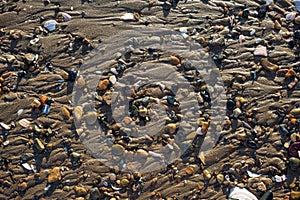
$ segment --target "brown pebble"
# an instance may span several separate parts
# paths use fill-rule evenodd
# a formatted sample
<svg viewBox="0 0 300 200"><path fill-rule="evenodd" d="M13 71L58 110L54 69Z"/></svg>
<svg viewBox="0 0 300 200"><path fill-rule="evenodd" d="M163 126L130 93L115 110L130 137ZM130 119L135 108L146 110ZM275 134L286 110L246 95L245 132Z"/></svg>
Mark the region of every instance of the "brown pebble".
<svg viewBox="0 0 300 200"><path fill-rule="evenodd" d="M44 106L45 106L49 97L44 95L45 96L42 96L40 97L40 101L43 107Z"/></svg>
<svg viewBox="0 0 300 200"><path fill-rule="evenodd" d="M98 85L98 89L101 90L106 90L107 89L109 84L109 80L105 79L103 80L101 80Z"/></svg>
<svg viewBox="0 0 300 200"><path fill-rule="evenodd" d="M279 69L279 66L270 62L267 58L262 58L260 62L263 68L269 71L275 71Z"/></svg>
<svg viewBox="0 0 300 200"><path fill-rule="evenodd" d="M22 182L18 184L18 189L21 191L25 191L27 189L28 185L25 181Z"/></svg>
<svg viewBox="0 0 300 200"><path fill-rule="evenodd" d="M70 112L69 111L66 107L62 107L61 110L65 119L69 120L71 116L70 117Z"/></svg>
<svg viewBox="0 0 300 200"><path fill-rule="evenodd" d="M127 179L122 179L120 183L121 186L125 187L129 185L130 181Z"/></svg>
<svg viewBox="0 0 300 200"><path fill-rule="evenodd" d="M75 185L74 190L76 194L76 195L83 196L81 195L86 195L87 194L87 190L85 188L77 186L76 187Z"/></svg>
<svg viewBox="0 0 300 200"><path fill-rule="evenodd" d="M48 183L54 183L61 180L61 178L60 167L54 167L50 172L47 179L48 181Z"/></svg>
<svg viewBox="0 0 300 200"><path fill-rule="evenodd" d="M5 80L1 75L0 79L0 83L3 84Z"/></svg>
<svg viewBox="0 0 300 200"><path fill-rule="evenodd" d="M174 56L170 56L170 58L169 59L171 64L176 65L180 64L181 61L178 57Z"/></svg>
<svg viewBox="0 0 300 200"><path fill-rule="evenodd" d="M190 166L185 170L186 174L190 175L194 173L195 172L195 168L191 166Z"/></svg>
<svg viewBox="0 0 300 200"><path fill-rule="evenodd" d="M177 125L173 123L169 123L171 124L167 124L167 129L170 134L174 134L177 128Z"/></svg>
<svg viewBox="0 0 300 200"><path fill-rule="evenodd" d="M293 20L295 20L295 24L300 25L300 16L298 16Z"/></svg>
<svg viewBox="0 0 300 200"><path fill-rule="evenodd" d="M294 69L290 68L292 69L290 69L285 73L285 77L288 78L289 78L295 75L296 71L295 73Z"/></svg>

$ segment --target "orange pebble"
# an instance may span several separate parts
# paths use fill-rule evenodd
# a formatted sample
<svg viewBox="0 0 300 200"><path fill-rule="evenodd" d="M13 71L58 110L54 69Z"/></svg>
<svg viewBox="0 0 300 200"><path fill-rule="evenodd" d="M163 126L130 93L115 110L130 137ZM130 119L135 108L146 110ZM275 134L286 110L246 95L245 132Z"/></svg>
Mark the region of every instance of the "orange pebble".
<svg viewBox="0 0 300 200"><path fill-rule="evenodd" d="M45 106L49 97L47 96L43 96L41 97L40 98L40 99L42 106Z"/></svg>
<svg viewBox="0 0 300 200"><path fill-rule="evenodd" d="M285 77L288 78L294 76L296 72L292 69L290 69L286 72Z"/></svg>
<svg viewBox="0 0 300 200"><path fill-rule="evenodd" d="M295 125L297 122L298 121L294 118L293 118L289 121L291 121L291 124Z"/></svg>

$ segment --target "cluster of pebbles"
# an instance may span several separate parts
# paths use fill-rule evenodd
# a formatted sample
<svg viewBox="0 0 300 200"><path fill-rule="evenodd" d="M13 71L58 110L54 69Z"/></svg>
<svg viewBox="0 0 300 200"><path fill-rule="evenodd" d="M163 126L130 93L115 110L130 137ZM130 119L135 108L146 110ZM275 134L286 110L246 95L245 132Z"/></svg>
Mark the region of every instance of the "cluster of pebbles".
<svg viewBox="0 0 300 200"><path fill-rule="evenodd" d="M299 126L300 107L299 102L299 60L300 16L292 1L287 0L267 1L166 1L152 0L138 1L67 1L53 2L49 0L40 2L7 0L0 2L0 109L0 125L2 131L0 135L0 199L207 199L220 199L235 198L231 189L242 188L246 190L234 190L241 196L250 192L259 199L300 199L299 160L300 143ZM142 127L156 120L151 111L154 102L161 101L169 114L162 134L135 141L110 119L108 108L112 101L109 91L125 69L138 66L130 66L131 61L125 58L115 61L117 65L108 69L106 76L98 83L97 109L83 116L85 110L81 107L73 107L71 95L76 76L85 56L101 42L101 38L106 38L124 29L146 27L163 27L178 31L185 37L190 37L201 44L219 68L227 93L227 111L223 126L218 128L221 132L220 140L207 155L197 153L197 148L190 148L177 160L166 164L164 168L150 173L141 173L137 171L123 172L120 166L108 167L88 153L80 138L85 132L76 131L74 124L83 121L90 125L100 122L103 129L114 138L112 151L115 156L128 152L137 152L146 159L157 156L151 149L163 146L176 149L173 139L181 119L181 111L176 105L180 103L170 88L157 83L150 84L133 91L130 101L130 116L123 121L137 127ZM211 122L204 109L199 124L200 130L193 147L197 144ZM201 96L203 108L209 106L210 97L206 85L201 83L194 88ZM161 51L161 58L166 58L168 65L182 67L184 58ZM183 75L192 82L197 74L190 70L182 70ZM79 78L76 85L87 93L85 80ZM137 63L141 57L136 56Z"/></svg>

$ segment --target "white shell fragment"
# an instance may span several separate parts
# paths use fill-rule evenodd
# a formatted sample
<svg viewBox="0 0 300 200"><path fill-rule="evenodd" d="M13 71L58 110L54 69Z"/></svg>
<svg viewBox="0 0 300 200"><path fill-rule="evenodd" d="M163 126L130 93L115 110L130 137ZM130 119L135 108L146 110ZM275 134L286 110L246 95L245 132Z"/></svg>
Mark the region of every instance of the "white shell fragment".
<svg viewBox="0 0 300 200"><path fill-rule="evenodd" d="M261 176L263 174L257 174L247 170L248 176L252 178L256 178Z"/></svg>
<svg viewBox="0 0 300 200"><path fill-rule="evenodd" d="M50 32L55 30L56 29L56 25L59 23L54 20L49 20L44 23L44 28L46 28L49 32L50 30Z"/></svg>
<svg viewBox="0 0 300 200"><path fill-rule="evenodd" d="M32 171L36 172L35 168L34 167L32 164L30 165L27 163L23 163L22 166L26 169L30 171Z"/></svg>
<svg viewBox="0 0 300 200"><path fill-rule="evenodd" d="M17 112L18 116L19 116L23 113L24 109L19 109Z"/></svg>
<svg viewBox="0 0 300 200"><path fill-rule="evenodd" d="M150 156L157 158L161 158L163 156L161 154L151 151L148 152Z"/></svg>
<svg viewBox="0 0 300 200"><path fill-rule="evenodd" d="M197 134L199 135L203 135L202 130L201 132L201 127L198 127L196 131Z"/></svg>
<svg viewBox="0 0 300 200"><path fill-rule="evenodd" d="M124 13L126 14L122 15L120 19L126 21L131 21L135 20L134 14L132 13Z"/></svg>
<svg viewBox="0 0 300 200"><path fill-rule="evenodd" d="M6 124L2 122L0 122L1 127L5 129L5 130L9 130L10 128L11 127Z"/></svg>
<svg viewBox="0 0 300 200"><path fill-rule="evenodd" d="M259 46L255 48L254 53L254 55L261 56L267 56L267 48L264 46L259 45Z"/></svg>
<svg viewBox="0 0 300 200"><path fill-rule="evenodd" d="M27 128L30 124L31 122L24 118L25 119L21 119L19 122L19 123L22 127Z"/></svg>
<svg viewBox="0 0 300 200"><path fill-rule="evenodd" d="M242 189L238 187L234 187L236 188L232 188L230 194L229 193L229 198L243 200L258 200L254 194L253 194L246 189L244 188Z"/></svg>
<svg viewBox="0 0 300 200"><path fill-rule="evenodd" d="M287 179L286 176L287 175L283 175L281 176L275 175L275 177L274 177L276 182L278 183L283 182Z"/></svg>

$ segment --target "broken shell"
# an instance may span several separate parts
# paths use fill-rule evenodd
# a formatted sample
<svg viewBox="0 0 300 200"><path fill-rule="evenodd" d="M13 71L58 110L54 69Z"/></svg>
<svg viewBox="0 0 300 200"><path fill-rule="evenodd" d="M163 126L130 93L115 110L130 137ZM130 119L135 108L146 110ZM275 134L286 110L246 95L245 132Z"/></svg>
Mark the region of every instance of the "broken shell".
<svg viewBox="0 0 300 200"><path fill-rule="evenodd" d="M291 12L286 15L286 19L291 20L291 21L295 19L296 15L296 12Z"/></svg>
<svg viewBox="0 0 300 200"><path fill-rule="evenodd" d="M77 195L81 196L82 195L86 195L87 194L87 190L83 187L76 186L75 185L74 190L76 194Z"/></svg>
<svg viewBox="0 0 300 200"><path fill-rule="evenodd" d="M92 125L97 121L97 117L98 117L96 112L91 111L87 113L86 117L86 121L88 125Z"/></svg>
<svg viewBox="0 0 300 200"><path fill-rule="evenodd" d="M176 124L172 123L168 124L167 125L167 129L170 134L174 134L176 132L177 126Z"/></svg>
<svg viewBox="0 0 300 200"><path fill-rule="evenodd" d="M22 118L19 122L19 123L22 127L27 128L30 124L31 122L28 120L24 118L23 120Z"/></svg>
<svg viewBox="0 0 300 200"><path fill-rule="evenodd" d="M56 25L59 24L54 20L49 20L44 23L44 28L45 28L49 31L51 32L55 30L56 29Z"/></svg>
<svg viewBox="0 0 300 200"><path fill-rule="evenodd" d="M40 101L43 107L44 106L47 104L49 97L44 95L45 96L42 96L40 97Z"/></svg>
<svg viewBox="0 0 300 200"><path fill-rule="evenodd" d="M113 154L118 156L123 154L125 150L125 149L122 145L118 144L116 144L112 146L112 151L111 149L112 153Z"/></svg>
<svg viewBox="0 0 300 200"><path fill-rule="evenodd" d="M174 56L170 56L169 60L171 64L176 65L180 64L181 61L178 57Z"/></svg>
<svg viewBox="0 0 300 200"><path fill-rule="evenodd" d="M30 64L33 62L34 62L34 61L36 58L37 57L33 54L31 53L27 53L24 55L27 63Z"/></svg>

